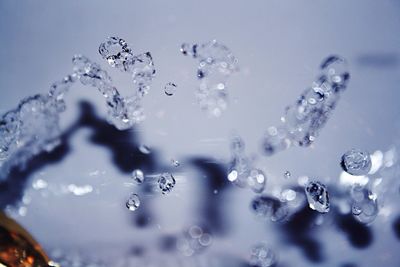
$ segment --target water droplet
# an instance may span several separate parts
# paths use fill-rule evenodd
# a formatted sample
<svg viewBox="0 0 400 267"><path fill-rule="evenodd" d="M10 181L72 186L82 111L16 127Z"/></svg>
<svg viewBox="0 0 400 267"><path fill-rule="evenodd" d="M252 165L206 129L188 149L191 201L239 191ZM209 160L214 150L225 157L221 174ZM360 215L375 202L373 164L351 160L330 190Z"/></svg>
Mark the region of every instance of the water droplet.
<svg viewBox="0 0 400 267"><path fill-rule="evenodd" d="M341 165L343 169L343 170L352 175L363 175L368 174L371 168L371 158L369 153L368 152L356 149L351 149L351 150L347 152L342 156L341 161Z"/></svg>
<svg viewBox="0 0 400 267"><path fill-rule="evenodd" d="M164 90L164 91L167 96L171 96L175 94L177 89L177 85L175 83L169 82L165 85Z"/></svg>
<svg viewBox="0 0 400 267"><path fill-rule="evenodd" d="M147 146L143 144L139 146L139 151L143 153L144 154L150 154L151 152L151 151L150 147Z"/></svg>
<svg viewBox="0 0 400 267"><path fill-rule="evenodd" d="M130 211L134 211L138 209L141 203L138 195L136 194L132 194L128 199L126 202L126 206Z"/></svg>
<svg viewBox="0 0 400 267"><path fill-rule="evenodd" d="M291 177L291 173L289 171L285 171L284 173L284 177L288 179L289 178Z"/></svg>
<svg viewBox="0 0 400 267"><path fill-rule="evenodd" d="M178 160L172 159L171 160L172 166L177 167L181 166L180 165L180 162Z"/></svg>
<svg viewBox="0 0 400 267"><path fill-rule="evenodd" d="M167 194L171 192L174 187L176 183L176 181L172 174L168 173L164 173L160 175L158 181L159 188L161 189L162 194Z"/></svg>
<svg viewBox="0 0 400 267"><path fill-rule="evenodd" d="M362 207L357 203L353 203L352 208L352 214L356 216L360 215L362 212Z"/></svg>
<svg viewBox="0 0 400 267"><path fill-rule="evenodd" d="M133 179L136 184L142 184L144 182L145 176L144 178L144 173L139 169L135 169L132 173L131 178Z"/></svg>
<svg viewBox="0 0 400 267"><path fill-rule="evenodd" d="M305 190L307 198L309 205L310 208L319 212L324 213L328 212L330 208L329 197L329 195L325 185L319 182L313 181L312 180L305 188Z"/></svg>
<svg viewBox="0 0 400 267"><path fill-rule="evenodd" d="M264 243L260 243L260 244L254 246L251 251L250 260L250 265L256 267L267 267L274 266L277 262L277 256L274 251L270 248Z"/></svg>
<svg viewBox="0 0 400 267"><path fill-rule="evenodd" d="M248 184L251 189L256 193L261 193L265 188L267 178L263 171L262 171L258 169L254 169L252 170L251 170L249 175L248 178Z"/></svg>

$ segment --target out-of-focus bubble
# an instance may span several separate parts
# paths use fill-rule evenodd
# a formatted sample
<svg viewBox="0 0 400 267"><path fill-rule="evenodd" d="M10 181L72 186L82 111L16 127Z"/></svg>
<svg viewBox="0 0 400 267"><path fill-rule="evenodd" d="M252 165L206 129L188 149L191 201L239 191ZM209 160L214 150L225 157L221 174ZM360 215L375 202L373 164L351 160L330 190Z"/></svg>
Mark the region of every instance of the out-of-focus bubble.
<svg viewBox="0 0 400 267"><path fill-rule="evenodd" d="M268 219L274 222L280 222L286 219L288 215L288 208L285 203L282 202L275 198L263 195L258 196L251 201L250 207L251 211L255 214L256 217L264 219Z"/></svg>
<svg viewBox="0 0 400 267"><path fill-rule="evenodd" d="M351 149L342 156L341 161L341 165L343 169L343 170L352 175L367 175L371 168L371 158L368 152L356 149Z"/></svg>
<svg viewBox="0 0 400 267"><path fill-rule="evenodd" d="M185 256L192 256L200 253L204 251L208 247L212 244L212 235L198 225L194 225L183 231L181 235L178 237L177 244L177 249Z"/></svg>
<svg viewBox="0 0 400 267"><path fill-rule="evenodd" d="M275 264L277 264L278 259L276 254L269 246L264 243L262 243L255 245L251 250L250 258L249 262L250 266L255 267L266 267L275 266Z"/></svg>
<svg viewBox="0 0 400 267"><path fill-rule="evenodd" d="M171 159L171 162L172 166L177 167L181 166L180 165L180 162L179 161L175 159Z"/></svg>
<svg viewBox="0 0 400 267"><path fill-rule="evenodd" d="M329 211L330 207L329 196L327 189L325 185L321 183L316 181L311 181L305 188L305 190L307 198L309 205L310 208L317 211L321 213L325 213Z"/></svg>
<svg viewBox="0 0 400 267"><path fill-rule="evenodd" d="M256 193L260 193L264 191L267 179L267 178L263 171L262 171L258 169L252 169L248 177L248 184L251 190L252 190Z"/></svg>

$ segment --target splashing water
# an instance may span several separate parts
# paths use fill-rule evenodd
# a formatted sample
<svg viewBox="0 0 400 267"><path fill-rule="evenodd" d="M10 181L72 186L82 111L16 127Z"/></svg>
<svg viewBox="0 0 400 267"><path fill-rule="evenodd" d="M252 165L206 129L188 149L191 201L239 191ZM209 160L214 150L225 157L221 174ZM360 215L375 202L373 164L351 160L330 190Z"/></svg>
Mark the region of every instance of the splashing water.
<svg viewBox="0 0 400 267"><path fill-rule="evenodd" d="M341 93L346 89L350 76L347 70L347 64L345 60L337 56L330 56L321 63L321 73L311 87L305 90L294 104L286 108L284 116L282 118L282 124L277 127L270 127L267 132L263 140L263 147L265 154L269 156L286 149L292 145L296 145L305 147L314 142L320 131L329 118L336 105Z"/></svg>
<svg viewBox="0 0 400 267"><path fill-rule="evenodd" d="M48 94L40 94L23 99L17 108L6 113L0 118L0 180L4 180L12 167L17 166L23 167L29 159L43 151L51 151L58 145L60 132L59 121L61 112L65 111L66 107L64 97L74 83L79 80L83 85L95 86L102 94L106 100L108 111L108 121L120 130L128 129L145 119L140 99L148 90L155 73L153 61L149 52L138 55L134 55L125 41L116 37L111 37L99 46L99 52L111 66L132 74L135 91L129 96L124 98L113 85L111 77L96 63L81 55L75 55L72 60L73 66L73 73L52 84Z"/></svg>
<svg viewBox="0 0 400 267"><path fill-rule="evenodd" d="M181 53L184 55L188 55L199 60L199 63L197 71L197 76L200 80L200 84L196 92L196 97L201 109L205 111L212 116L219 117L227 107L228 104L227 97L226 83L231 74L238 71L237 60L229 49L224 45L215 40L202 44L196 44L192 45L185 43L181 45Z"/></svg>

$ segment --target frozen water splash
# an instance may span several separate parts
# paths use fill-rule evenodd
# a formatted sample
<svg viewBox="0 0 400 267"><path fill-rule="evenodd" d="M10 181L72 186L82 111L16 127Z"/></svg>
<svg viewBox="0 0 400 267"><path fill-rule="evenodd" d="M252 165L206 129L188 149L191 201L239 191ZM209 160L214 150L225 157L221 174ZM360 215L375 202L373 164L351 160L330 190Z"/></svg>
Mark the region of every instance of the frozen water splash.
<svg viewBox="0 0 400 267"><path fill-rule="evenodd" d="M330 209L329 195L326 186L320 182L312 181L305 187L305 191L309 205L310 208L317 211L321 213L327 213Z"/></svg>
<svg viewBox="0 0 400 267"><path fill-rule="evenodd" d="M230 50L224 45L215 40L202 44L195 44L193 45L185 43L181 45L181 51L183 55L188 55L199 60L199 63L197 71L197 76L200 80L200 85L196 92L196 97L202 110L215 117L219 117L227 107L227 96L226 83L230 75L238 70L237 60Z"/></svg>
<svg viewBox="0 0 400 267"><path fill-rule="evenodd" d="M237 136L234 136L231 141L230 149L231 147L232 158L229 164L228 169L227 179L231 182L237 186L242 188L249 187L253 192L258 193L262 193L266 187L267 178L266 174L260 169L254 168L252 159L246 156L245 151L245 144L241 137Z"/></svg>
<svg viewBox="0 0 400 267"><path fill-rule="evenodd" d="M132 74L135 91L127 97L122 97L117 89L113 86L111 76L96 63L81 55L75 55L72 60L73 66L73 73L52 84L48 94L39 94L22 100L17 108L6 113L0 118L0 181L8 175L10 168L17 165L23 167L25 162L33 156L43 151L50 151L56 147L59 142L59 116L66 108L64 97L74 83L79 80L83 85L95 86L106 99L108 111L108 121L120 130L128 129L145 119L140 99L148 90L155 73L153 61L149 52L138 55L134 55L124 40L116 37L111 37L100 45L99 52L108 62L112 66Z"/></svg>
<svg viewBox="0 0 400 267"><path fill-rule="evenodd" d="M330 56L321 63L321 73L311 87L305 90L294 104L287 107L280 126L276 127L270 127L265 136L263 142L263 149L266 155L272 155L279 151L285 150L292 145L304 146L305 147L311 145L329 118L336 105L341 93L346 89L350 76L347 70L347 64L345 60L337 56Z"/></svg>

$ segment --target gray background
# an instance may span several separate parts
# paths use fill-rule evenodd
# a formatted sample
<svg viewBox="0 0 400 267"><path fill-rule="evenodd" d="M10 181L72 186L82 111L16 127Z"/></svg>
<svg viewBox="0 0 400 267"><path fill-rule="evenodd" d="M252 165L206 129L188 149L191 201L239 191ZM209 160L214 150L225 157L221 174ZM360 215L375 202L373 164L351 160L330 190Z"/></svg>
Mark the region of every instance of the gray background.
<svg viewBox="0 0 400 267"><path fill-rule="evenodd" d="M88 130L82 130L72 139L73 151L63 162L49 166L32 176L31 180L44 179L57 190L70 183L93 185L94 193L79 197L27 189L31 201L25 216L14 215L46 248L79 251L91 257L107 260L125 257L131 245L145 243L149 248L160 233L173 233L191 223L195 204L202 196L197 194L196 184L187 179L194 171L184 167L185 157L203 155L225 163L229 158L229 137L234 131L244 138L248 154L259 154L260 139L268 127L277 124L285 106L292 103L316 76L321 60L332 53L342 55L350 64L351 81L332 117L311 149L293 148L270 158L258 155L257 165L265 170L269 178L269 192L286 184L296 183L296 177L305 174L329 183L338 179L341 171L338 162L343 152L355 146L371 151L388 149L399 140L399 112L400 2L394 0L322 1L318 0L284 1L52 1L28 1L0 0L0 66L1 113L14 108L23 97L46 92L52 82L71 72L71 56L76 53L81 53L98 62L107 69L122 92L129 92L132 85L128 76L108 67L98 54L98 45L108 36L118 36L126 40L135 52L151 51L157 71L151 91L143 100L147 119L136 129L141 142L157 149L161 165L169 166L171 157L183 161L183 167L177 171L178 183L173 195L166 197L146 196L142 202L150 201L157 215L157 223L146 229L137 229L129 223L129 214L124 205L125 197L136 188L126 184L130 179L112 165L108 152L87 142ZM181 55L178 50L182 42L205 42L214 38L228 46L239 60L240 72L233 75L228 82L230 101L228 109L220 119L210 118L200 110L194 97L196 61ZM245 259L251 245L263 240L281 249L281 260L289 266L312 266L294 247L279 246L279 235L252 217L247 206L254 194L234 188L226 198L226 214L235 226L229 237L214 240L212 251L228 253ZM391 211L388 216L379 216L372 226L376 236L373 245L364 251L351 248L344 237L328 226L319 235L323 241L328 260L319 266L337 266L344 262L357 262L361 266L400 266L399 243L393 235L391 222L398 212L399 194L387 196L385 204ZM68 111L62 116L62 124L65 128L77 118L77 102L83 98L94 104L100 116L105 114L105 102L95 89L76 85L67 97ZM171 81L178 85L177 94L168 98L163 91L164 84ZM282 178L285 170L290 170L293 176L289 181Z"/></svg>

